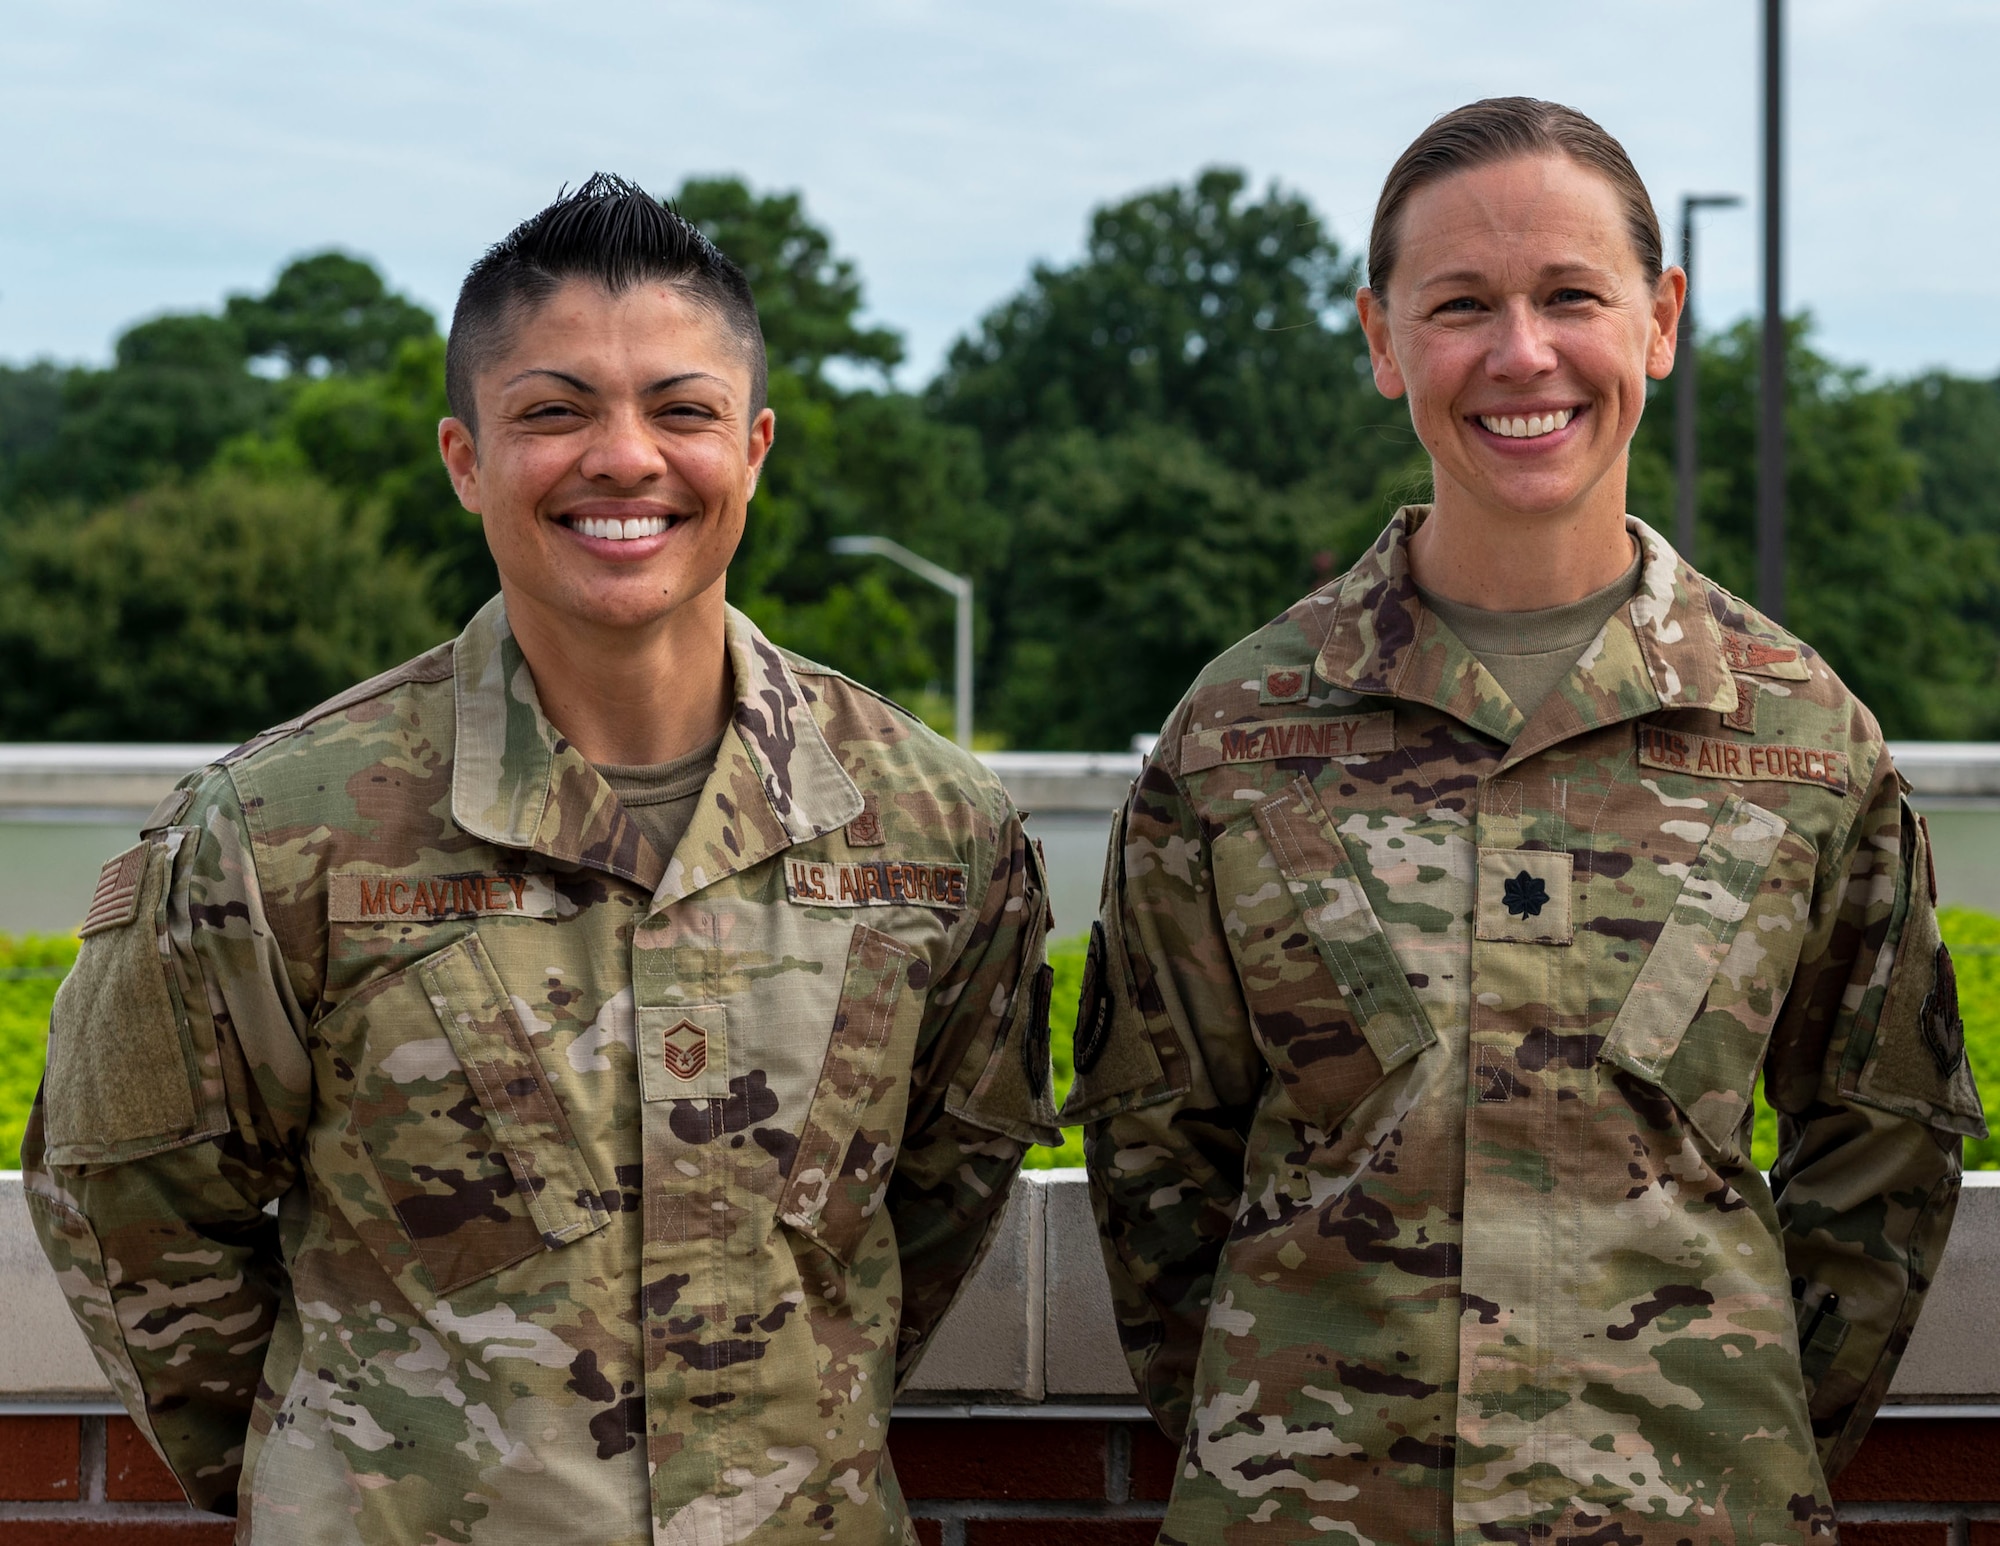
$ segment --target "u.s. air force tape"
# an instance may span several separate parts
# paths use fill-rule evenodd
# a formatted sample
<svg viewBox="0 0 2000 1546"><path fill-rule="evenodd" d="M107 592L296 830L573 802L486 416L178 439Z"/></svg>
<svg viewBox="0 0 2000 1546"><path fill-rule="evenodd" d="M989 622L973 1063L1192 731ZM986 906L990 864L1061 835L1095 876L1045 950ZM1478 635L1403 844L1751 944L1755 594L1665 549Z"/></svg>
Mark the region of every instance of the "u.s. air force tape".
<svg viewBox="0 0 2000 1546"><path fill-rule="evenodd" d="M1638 761L1644 766L1670 772L1745 782L1786 782L1816 784L1842 794L1848 789L1848 758L1839 751L1772 742L1722 740L1644 723L1638 727Z"/></svg>
<svg viewBox="0 0 2000 1546"><path fill-rule="evenodd" d="M785 862L786 898L799 905L840 908L891 906L961 909L966 905L966 869L962 864L888 859L846 860L791 859Z"/></svg>

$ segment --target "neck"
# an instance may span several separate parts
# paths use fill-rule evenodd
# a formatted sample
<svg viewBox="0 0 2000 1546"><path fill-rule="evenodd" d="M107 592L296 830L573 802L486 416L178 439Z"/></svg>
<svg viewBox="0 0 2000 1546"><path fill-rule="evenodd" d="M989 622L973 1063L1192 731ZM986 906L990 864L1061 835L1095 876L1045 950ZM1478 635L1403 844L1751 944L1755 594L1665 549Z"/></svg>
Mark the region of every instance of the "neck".
<svg viewBox="0 0 2000 1546"><path fill-rule="evenodd" d="M725 640L724 585L719 579L711 590L676 607L669 615L638 629L598 625L557 614L503 584L510 627L532 673L543 712L553 726L590 762L648 766L678 758L718 738L730 719L731 685Z"/></svg>
<svg viewBox="0 0 2000 1546"><path fill-rule="evenodd" d="M1428 591L1462 604L1492 611L1530 611L1565 605L1612 584L1627 570L1634 556L1634 543L1626 528L1623 507L1623 479L1609 495L1543 515L1491 510L1440 479L1434 508L1408 543L1412 577Z"/></svg>

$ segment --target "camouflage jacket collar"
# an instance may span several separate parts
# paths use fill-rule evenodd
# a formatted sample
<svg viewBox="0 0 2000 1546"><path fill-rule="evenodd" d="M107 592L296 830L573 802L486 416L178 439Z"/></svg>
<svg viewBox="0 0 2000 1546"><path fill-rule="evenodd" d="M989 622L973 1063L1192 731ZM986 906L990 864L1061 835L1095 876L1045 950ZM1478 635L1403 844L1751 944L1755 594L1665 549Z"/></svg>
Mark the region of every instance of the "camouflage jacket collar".
<svg viewBox="0 0 2000 1546"><path fill-rule="evenodd" d="M659 903L670 902L845 824L864 809L862 796L828 745L810 708L814 698L776 648L734 607L726 612L726 643L735 704L696 816L675 855L658 855L594 768L545 718L530 669L507 623L503 599L496 596L467 624L454 649L456 742L452 783L452 817L464 831L500 846L539 853L560 863L595 868L647 886Z"/></svg>
<svg viewBox="0 0 2000 1546"><path fill-rule="evenodd" d="M1407 542L1429 512L1426 506L1400 509L1371 550L1322 596L1333 611L1315 666L1320 680L1355 693L1391 696L1426 703L1509 746L1509 765L1585 730L1670 707L1734 710L1738 694L1703 580L1654 530L1628 514L1627 525L1643 554L1638 591L1585 651L1567 680L1527 720L1472 652L1426 607L1409 573Z"/></svg>

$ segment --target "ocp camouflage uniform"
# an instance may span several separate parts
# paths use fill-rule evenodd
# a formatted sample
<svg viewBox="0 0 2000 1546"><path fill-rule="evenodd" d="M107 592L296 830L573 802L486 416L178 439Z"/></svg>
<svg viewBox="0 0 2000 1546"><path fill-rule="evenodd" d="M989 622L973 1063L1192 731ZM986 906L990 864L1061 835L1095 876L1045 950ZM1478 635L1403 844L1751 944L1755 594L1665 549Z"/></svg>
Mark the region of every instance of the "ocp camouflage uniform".
<svg viewBox="0 0 2000 1546"><path fill-rule="evenodd" d="M1358 566L1214 662L1175 712L1115 831L1066 1120L1082 1120L1127 1350L1147 1402L1184 1447L1162 1541L1762 1543L1832 1539L1827 1477L1852 1453L1883 1395L1939 1258L1958 1193L1960 1134L1984 1131L1936 922L1926 835L1869 715L1810 650L1695 573L1639 522L1640 587L1529 721L1421 603L1405 561L1422 509L1402 513ZM1750 1161L1751 1092L1760 1067L1780 1118L1781 1156L1769 1182Z"/></svg>
<svg viewBox="0 0 2000 1546"><path fill-rule="evenodd" d="M779 652L732 611L733 718L691 828L671 858L655 853L591 766L549 726L497 600L458 639L258 739L187 781L101 880L78 963L56 1001L49 1070L27 1142L29 1199L50 1258L109 1378L198 1505L241 1509L237 1539L256 1542L559 1541L673 1543L914 1541L884 1445L892 1393L979 1257L1028 1142L1049 1137L1045 882L1005 793L981 766L854 682Z"/></svg>

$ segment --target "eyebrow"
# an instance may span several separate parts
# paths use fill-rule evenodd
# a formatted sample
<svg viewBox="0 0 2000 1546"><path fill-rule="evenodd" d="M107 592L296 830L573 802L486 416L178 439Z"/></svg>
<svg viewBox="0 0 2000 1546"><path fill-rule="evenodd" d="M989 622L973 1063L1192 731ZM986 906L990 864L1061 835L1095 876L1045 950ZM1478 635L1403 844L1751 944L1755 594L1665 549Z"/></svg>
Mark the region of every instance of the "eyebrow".
<svg viewBox="0 0 2000 1546"><path fill-rule="evenodd" d="M1478 271L1460 270L1427 277L1420 281L1419 289L1437 285L1458 285L1486 283L1492 276ZM1605 272L1588 261L1579 260L1545 265L1536 277L1544 281L1558 276L1578 274L1598 274Z"/></svg>
<svg viewBox="0 0 2000 1546"><path fill-rule="evenodd" d="M597 389L582 379L563 371L547 367L531 367L520 372L506 383L506 387L512 387L532 377L541 376L551 377L586 395L597 395ZM655 394L693 380L713 381L724 386L729 385L724 379L703 371L687 371L656 380L645 387L642 392L647 395Z"/></svg>

